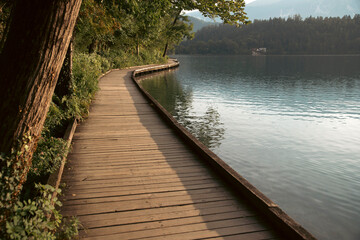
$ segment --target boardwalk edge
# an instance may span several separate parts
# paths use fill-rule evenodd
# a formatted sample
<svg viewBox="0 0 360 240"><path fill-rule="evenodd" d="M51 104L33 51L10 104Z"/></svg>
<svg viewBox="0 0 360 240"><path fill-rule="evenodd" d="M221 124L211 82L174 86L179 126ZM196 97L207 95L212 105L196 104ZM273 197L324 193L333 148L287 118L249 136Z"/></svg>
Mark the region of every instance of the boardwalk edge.
<svg viewBox="0 0 360 240"><path fill-rule="evenodd" d="M138 76L179 67L179 62L175 59L170 59L167 64L141 68L133 71L132 78L139 90L149 101L164 120L176 130L186 143L190 146L204 159L211 165L216 172L226 179L226 181L232 185L232 187L248 200L250 204L256 208L267 217L274 226L286 236L292 239L299 239L314 240L316 238L299 224L288 215L277 205L273 202L255 187L233 169L214 153L198 140L173 117L166 109L161 106L159 102L152 97L140 84L140 82L137 78Z"/></svg>
<svg viewBox="0 0 360 240"><path fill-rule="evenodd" d="M59 168L49 176L49 178L47 182L47 184L52 186L56 189L55 190L52 196L52 203L53 205L53 200L57 195L57 191L60 185L67 158L67 154L66 156L64 156L61 162L61 164ZM69 149L71 145L72 139L74 135L78 122L78 121L75 117L70 123L67 128L64 135L63 139L66 141L66 145L67 149Z"/></svg>

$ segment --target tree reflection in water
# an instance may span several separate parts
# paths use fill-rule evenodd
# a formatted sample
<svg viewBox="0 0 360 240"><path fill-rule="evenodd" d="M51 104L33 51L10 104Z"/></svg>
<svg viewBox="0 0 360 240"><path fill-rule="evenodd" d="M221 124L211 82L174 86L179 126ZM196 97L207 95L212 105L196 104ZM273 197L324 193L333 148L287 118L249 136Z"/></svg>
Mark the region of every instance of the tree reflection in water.
<svg viewBox="0 0 360 240"><path fill-rule="evenodd" d="M167 74L161 73L147 77L146 80L141 82L141 85L168 111L174 116L176 120L180 123L196 137L200 141L210 149L214 149L220 146L224 137L225 130L221 121L220 115L215 107L210 105L202 116L198 116L193 113L193 108L192 104L193 98L193 92L191 87L183 87L177 80L174 74L170 72L166 73Z"/></svg>

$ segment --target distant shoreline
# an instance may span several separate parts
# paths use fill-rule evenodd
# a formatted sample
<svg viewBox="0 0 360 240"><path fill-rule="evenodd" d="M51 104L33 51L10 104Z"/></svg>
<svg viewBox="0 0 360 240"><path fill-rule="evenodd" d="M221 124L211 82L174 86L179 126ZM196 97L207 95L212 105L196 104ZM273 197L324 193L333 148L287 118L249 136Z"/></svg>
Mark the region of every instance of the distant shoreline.
<svg viewBox="0 0 360 240"><path fill-rule="evenodd" d="M253 56L249 54L173 54L169 56L198 56L196 57L202 56L206 57L211 56L215 56L213 57L220 56L246 56L257 57L276 56L319 56L317 57L326 56L331 56L338 57L343 56L350 57L354 56L355 57L360 57L360 53L358 54L269 54L265 55Z"/></svg>

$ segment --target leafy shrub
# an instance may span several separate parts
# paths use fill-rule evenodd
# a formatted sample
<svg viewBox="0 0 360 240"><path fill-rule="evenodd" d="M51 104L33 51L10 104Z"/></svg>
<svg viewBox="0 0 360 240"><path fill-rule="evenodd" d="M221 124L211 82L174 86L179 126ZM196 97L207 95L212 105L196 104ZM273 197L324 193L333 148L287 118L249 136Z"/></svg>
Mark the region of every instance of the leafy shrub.
<svg viewBox="0 0 360 240"><path fill-rule="evenodd" d="M36 184L36 189L40 192L34 199L23 201L19 200L19 196L15 194L16 190L21 190L22 185L19 185L21 178L21 174L23 170L21 160L17 157L21 155L21 151L28 151L27 145L31 138L24 136L17 149L12 149L10 156L0 155L0 165L3 166L0 171L0 233L1 239L55 239L61 236L70 239L77 234L77 228L73 228L77 221L75 220L64 220L55 207L61 204L55 196L52 200L52 196L55 190L52 186Z"/></svg>
<svg viewBox="0 0 360 240"><path fill-rule="evenodd" d="M103 54L111 63L112 68L124 68L132 66L149 64L158 63L164 63L168 60L167 59L162 57L160 52L156 50L145 50L141 51L139 55L137 55L131 52L125 52L119 49L115 49L113 50Z"/></svg>
<svg viewBox="0 0 360 240"><path fill-rule="evenodd" d="M58 135L56 134L57 132L59 127L63 128L65 120L69 117L66 116L67 113L64 110L62 106L58 106L60 105L54 103L54 99L58 97L54 96L53 97L53 102L51 102L47 115L43 128L42 133L42 135L53 136ZM63 133L63 129L62 130L58 130L62 133Z"/></svg>
<svg viewBox="0 0 360 240"><path fill-rule="evenodd" d="M54 172L60 167L62 160L67 154L68 150L66 146L67 144L65 140L60 138L49 137L51 138L41 138L38 143L37 149L33 156L32 163L32 167L30 170L29 174L39 176L46 175L50 174Z"/></svg>
<svg viewBox="0 0 360 240"><path fill-rule="evenodd" d="M87 54L79 53L75 54L73 62L73 78L74 84L73 95L68 98L63 100L65 103L67 110L67 117L83 117L87 115L89 106L94 95L98 88L98 77L104 72L110 69L111 64L107 59L96 54Z"/></svg>
<svg viewBox="0 0 360 240"><path fill-rule="evenodd" d="M52 200L52 195L55 190L51 185L36 185L36 188L40 191L40 195L33 200L23 201L18 201L14 204L10 214L7 219L6 224L6 232L2 234L7 239L59 239L60 236L63 239L70 239L78 234L77 229L74 225L76 225L77 220L73 219L69 221L63 221L60 213L56 210L55 206L61 206L61 204L56 197ZM59 189L57 193L61 193ZM51 203L54 201L54 205Z"/></svg>

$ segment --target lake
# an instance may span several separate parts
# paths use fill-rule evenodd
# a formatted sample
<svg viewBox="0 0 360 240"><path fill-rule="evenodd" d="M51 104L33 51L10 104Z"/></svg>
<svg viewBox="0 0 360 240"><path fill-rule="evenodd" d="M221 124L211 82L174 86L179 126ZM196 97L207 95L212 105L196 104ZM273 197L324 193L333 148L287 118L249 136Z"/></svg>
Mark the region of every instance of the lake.
<svg viewBox="0 0 360 240"><path fill-rule="evenodd" d="M172 72L156 76L142 82L143 86L180 122L220 157L319 239L360 239L360 56L175 56L180 62L180 68Z"/></svg>

